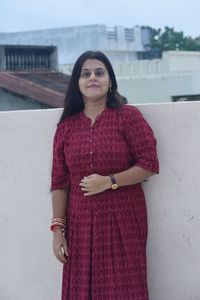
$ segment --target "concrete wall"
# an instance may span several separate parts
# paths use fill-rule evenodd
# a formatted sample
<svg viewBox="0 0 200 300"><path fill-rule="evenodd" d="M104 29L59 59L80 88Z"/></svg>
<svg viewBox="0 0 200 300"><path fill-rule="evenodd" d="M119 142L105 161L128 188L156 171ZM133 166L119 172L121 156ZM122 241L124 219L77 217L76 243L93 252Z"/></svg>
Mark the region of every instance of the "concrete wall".
<svg viewBox="0 0 200 300"><path fill-rule="evenodd" d="M200 52L171 51L163 53L163 59L145 60L132 62L123 64L119 63L114 63L114 68L116 75L120 92L128 99L130 103L149 103L171 102L173 96L194 95L200 95Z"/></svg>
<svg viewBox="0 0 200 300"><path fill-rule="evenodd" d="M60 299L61 271L61 266L53 256L51 246L52 235L49 229L51 214L51 195L49 191L50 185L51 155L53 133L61 112L60 109L47 110L6 112L0 112L0 189L1 193L0 210L0 238L1 242L0 253L0 300L55 300ZM153 128L158 141L158 150L160 162L160 175L152 177L144 186L147 201L149 222L148 255L148 275L150 295L150 300L200 300L199 274L200 258L200 192L199 188L200 124L200 102L192 102L190 103L173 103L146 105L139 105L140 109Z"/></svg>
<svg viewBox="0 0 200 300"><path fill-rule="evenodd" d="M169 74L181 74L185 72L189 72L200 71L200 52L182 51L167 51L163 53L162 59L143 60L135 61L130 61L126 63L120 63L114 62L114 66L116 75L119 79L136 78L144 78L154 76L161 76Z"/></svg>
<svg viewBox="0 0 200 300"><path fill-rule="evenodd" d="M180 74L173 74L162 76L155 76L143 78L127 79L117 79L119 92L127 98L129 103L157 103L168 102L172 101L172 96L187 95L200 94L200 70L199 72L191 73L191 72Z"/></svg>
<svg viewBox="0 0 200 300"><path fill-rule="evenodd" d="M169 51L167 55L169 58L169 70L172 71L182 71L191 70L195 71L196 70L200 70L200 52L195 52L189 51L191 52L183 51Z"/></svg>
<svg viewBox="0 0 200 300"><path fill-rule="evenodd" d="M176 74L183 74L187 72L191 72L200 71L200 52L182 51L167 51L163 53L162 59L142 60L137 60L137 57L129 57L129 60L126 60L118 59L110 60L112 61L116 76L119 80L128 79L144 78L148 77L157 76L165 76L169 74L175 75ZM74 64L64 64L59 67L65 72L69 66L68 75L71 71ZM111 53L110 57L113 57L114 53L115 52ZM109 51L105 53L109 56ZM117 52L119 56L121 51ZM121 52L121 59L123 55Z"/></svg>

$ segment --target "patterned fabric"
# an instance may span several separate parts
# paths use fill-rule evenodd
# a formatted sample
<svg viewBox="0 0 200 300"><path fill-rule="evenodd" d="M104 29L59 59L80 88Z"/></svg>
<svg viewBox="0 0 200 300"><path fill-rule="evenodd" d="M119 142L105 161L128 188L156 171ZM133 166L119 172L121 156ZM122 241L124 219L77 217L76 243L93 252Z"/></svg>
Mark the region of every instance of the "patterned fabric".
<svg viewBox="0 0 200 300"><path fill-rule="evenodd" d="M121 187L116 190L110 189L96 195L84 197L79 185L82 178L95 173L102 175L107 175L123 171L135 165L156 173L159 171L156 150L156 141L151 129L136 107L125 105L118 109L107 108L96 118L95 123L91 126L91 120L81 112L68 118L57 127L54 140L51 190L69 188L67 215L67 227L66 236L69 254L68 261L63 267L62 300L148 300L146 261L147 219L147 215L144 194L140 183L130 186Z"/></svg>

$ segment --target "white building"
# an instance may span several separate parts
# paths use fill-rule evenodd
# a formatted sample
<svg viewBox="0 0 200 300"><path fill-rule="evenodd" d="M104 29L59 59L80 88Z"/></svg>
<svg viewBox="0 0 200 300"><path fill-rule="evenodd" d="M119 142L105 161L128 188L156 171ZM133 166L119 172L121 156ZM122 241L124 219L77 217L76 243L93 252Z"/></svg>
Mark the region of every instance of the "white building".
<svg viewBox="0 0 200 300"><path fill-rule="evenodd" d="M27 45L57 46L58 49L59 65L73 64L79 55L83 52L89 50L100 50L107 54L112 61L119 61L123 62L138 59L138 57L142 57L142 53L149 50L150 42L150 33L149 29L137 26L130 28L126 28L121 26L109 27L105 25L97 24L95 25L69 27L41 30L7 33L0 33L0 44Z"/></svg>
<svg viewBox="0 0 200 300"><path fill-rule="evenodd" d="M163 52L163 59L144 60L134 61L127 63L114 63L114 67L117 77L118 85L120 93L126 97L129 103L147 103L178 101L200 100L200 52L173 51Z"/></svg>

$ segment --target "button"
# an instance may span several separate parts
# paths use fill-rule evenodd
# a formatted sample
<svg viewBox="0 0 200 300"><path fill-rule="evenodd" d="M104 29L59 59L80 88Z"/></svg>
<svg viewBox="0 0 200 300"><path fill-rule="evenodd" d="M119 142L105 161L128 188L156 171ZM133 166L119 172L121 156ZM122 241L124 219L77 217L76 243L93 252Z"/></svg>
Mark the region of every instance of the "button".
<svg viewBox="0 0 200 300"><path fill-rule="evenodd" d="M91 163L90 165L91 169L93 166Z"/></svg>
<svg viewBox="0 0 200 300"><path fill-rule="evenodd" d="M92 154L92 151L90 151L90 154Z"/></svg>

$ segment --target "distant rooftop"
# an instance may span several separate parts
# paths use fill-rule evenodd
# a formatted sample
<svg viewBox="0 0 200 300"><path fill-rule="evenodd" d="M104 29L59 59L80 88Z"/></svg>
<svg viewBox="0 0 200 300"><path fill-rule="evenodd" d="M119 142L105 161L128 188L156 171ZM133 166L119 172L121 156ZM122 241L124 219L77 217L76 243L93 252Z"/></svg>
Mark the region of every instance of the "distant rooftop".
<svg viewBox="0 0 200 300"><path fill-rule="evenodd" d="M46 71L40 72L28 71L30 72L0 72L0 88L11 93L27 98L37 101L50 107L55 108L63 107L64 103L64 97L70 77L70 76L64 74L59 72Z"/></svg>

